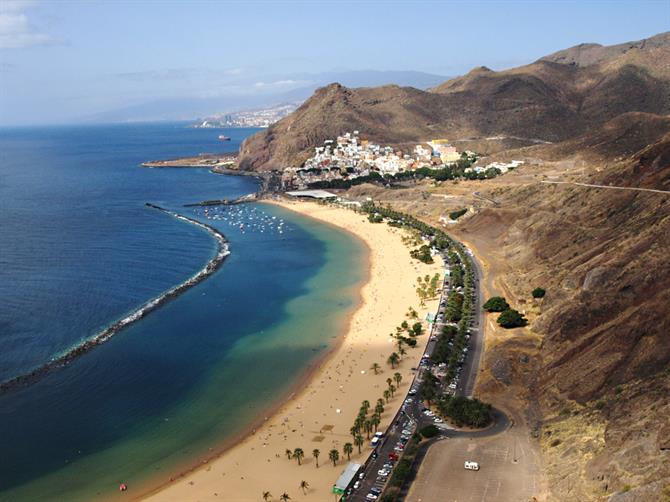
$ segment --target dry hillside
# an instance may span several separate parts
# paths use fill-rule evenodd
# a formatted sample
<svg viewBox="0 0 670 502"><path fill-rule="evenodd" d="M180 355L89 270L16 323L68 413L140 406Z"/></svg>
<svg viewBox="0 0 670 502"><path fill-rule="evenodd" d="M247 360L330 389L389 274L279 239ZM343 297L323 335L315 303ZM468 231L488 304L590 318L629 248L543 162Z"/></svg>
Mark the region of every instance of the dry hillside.
<svg viewBox="0 0 670 502"><path fill-rule="evenodd" d="M245 169L266 170L301 164L313 152L313 147L344 132L358 129L365 138L385 144L397 144L443 137L454 139L468 138L507 137L528 145L538 140L556 142L580 135L626 112L670 113L670 36L666 33L643 41L608 47L592 46L572 48L519 68L498 72L481 67L428 91L392 86L350 89L335 83L320 89L293 114L247 140L242 146L240 164Z"/></svg>

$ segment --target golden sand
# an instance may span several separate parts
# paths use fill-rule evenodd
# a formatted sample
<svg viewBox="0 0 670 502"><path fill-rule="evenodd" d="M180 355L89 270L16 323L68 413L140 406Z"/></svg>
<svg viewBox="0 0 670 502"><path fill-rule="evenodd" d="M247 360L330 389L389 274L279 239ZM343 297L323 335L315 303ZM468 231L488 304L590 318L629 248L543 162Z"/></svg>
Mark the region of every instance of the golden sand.
<svg viewBox="0 0 670 502"><path fill-rule="evenodd" d="M411 259L401 239L402 231L383 224L370 224L366 217L349 210L305 202L280 202L283 207L347 230L366 243L369 248L370 271L368 280L362 287L360 305L351 318L347 332L342 341L307 380L303 387L256 431L217 458L145 498L154 501L210 501L261 502L263 491L270 491L275 502L284 491L290 495L292 501L335 501L330 489L348 463L341 446L352 441L349 432L362 401L368 399L373 405L387 387L386 379L398 371L404 376L399 390L384 409L380 430L384 430L399 408L413 378L411 368L416 367L428 339L427 335L419 336L417 348L408 348L399 368L392 370L385 360L397 348L389 335L404 319L409 306L413 306L423 319L428 311L434 312L437 306L435 301L420 308L416 291L416 277L443 272L441 260L429 266ZM301 466L295 459L288 460L284 450L302 448L306 454ZM371 450L367 440L360 455L355 447L351 460L362 463ZM340 459L335 468L328 458L328 452L334 448L339 451ZM313 449L320 449L318 469L312 454ZM304 480L310 485L305 494L299 486ZM382 370L376 376L371 368L375 362Z"/></svg>

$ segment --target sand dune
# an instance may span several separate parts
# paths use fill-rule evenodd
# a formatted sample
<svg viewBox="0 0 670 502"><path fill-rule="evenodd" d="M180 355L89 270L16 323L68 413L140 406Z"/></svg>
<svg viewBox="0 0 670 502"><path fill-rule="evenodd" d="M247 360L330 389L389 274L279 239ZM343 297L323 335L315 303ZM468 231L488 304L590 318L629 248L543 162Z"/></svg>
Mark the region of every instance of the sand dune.
<svg viewBox="0 0 670 502"><path fill-rule="evenodd" d="M435 311L435 302L420 309L416 290L416 276L442 272L441 262L428 266L410 258L408 250L401 240L401 231L382 224L372 224L363 216L348 210L303 202L281 202L284 207L347 230L366 242L370 249L370 275L361 292L361 305L352 316L348 330L341 343L314 373L303 388L251 435L216 459L144 498L153 501L191 501L222 500L238 502L261 501L263 491L270 491L276 501L283 492L288 493L293 501L332 501L331 487L347 464L342 445L352 440L349 431L362 401L366 399L374 404L387 386L386 379L399 370L403 376L400 390L386 407L382 420L381 431L385 428L401 404L412 377L411 368L417 365L428 337L421 335L417 349L409 349L399 369L393 370L385 362L395 346L389 335L402 321L409 306L415 307L423 318L428 310ZM301 466L294 460L287 460L285 449L303 448L305 456ZM340 451L340 460L335 468L328 458L328 453L333 447ZM371 452L366 440L361 455L356 450L351 461L361 461ZM311 452L316 448L321 450L318 469ZM370 368L375 361L383 368L377 376ZM302 479L310 484L305 494L300 487Z"/></svg>

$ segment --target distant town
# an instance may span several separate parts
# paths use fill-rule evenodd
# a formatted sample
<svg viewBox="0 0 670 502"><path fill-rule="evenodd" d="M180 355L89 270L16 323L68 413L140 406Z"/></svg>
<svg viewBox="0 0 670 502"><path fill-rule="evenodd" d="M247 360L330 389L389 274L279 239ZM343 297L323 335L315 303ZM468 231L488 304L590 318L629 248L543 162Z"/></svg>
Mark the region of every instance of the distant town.
<svg viewBox="0 0 670 502"><path fill-rule="evenodd" d="M195 128L233 128L256 127L267 127L287 116L297 109L300 104L298 101L294 103L288 103L261 109L234 112L222 114L216 114L201 120L192 126Z"/></svg>
<svg viewBox="0 0 670 502"><path fill-rule="evenodd" d="M329 188L347 188L355 184L383 179L392 180L399 180L419 174L440 180L464 178L469 179L485 179L492 178L519 166L523 162L515 160L508 163L496 162L478 166L480 159L476 153L467 150L459 152L445 139L437 139L415 145L412 150L405 152L391 146L382 146L361 138L358 130L356 130L325 141L323 145L315 148L314 155L305 161L301 167L288 167L283 170L281 182L284 189Z"/></svg>

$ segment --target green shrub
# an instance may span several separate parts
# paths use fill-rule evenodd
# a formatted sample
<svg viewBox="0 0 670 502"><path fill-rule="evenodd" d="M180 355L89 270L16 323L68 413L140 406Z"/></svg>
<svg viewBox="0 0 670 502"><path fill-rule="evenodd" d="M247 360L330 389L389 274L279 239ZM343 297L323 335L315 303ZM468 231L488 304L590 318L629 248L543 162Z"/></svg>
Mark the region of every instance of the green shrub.
<svg viewBox="0 0 670 502"><path fill-rule="evenodd" d="M438 403L438 407L441 414L450 418L455 421L458 425L464 425L481 428L489 425L492 420L492 409L490 404L484 403L476 399L471 399L461 396L456 396L452 397L447 395Z"/></svg>
<svg viewBox="0 0 670 502"><path fill-rule="evenodd" d="M424 245L419 248L410 251L410 256L415 259L427 264L432 264L434 261L430 253L430 248L428 245Z"/></svg>
<svg viewBox="0 0 670 502"><path fill-rule="evenodd" d="M526 326L528 322L522 314L517 311L513 309L508 309L503 311L497 319L498 324L504 328L508 329L513 328Z"/></svg>
<svg viewBox="0 0 670 502"><path fill-rule="evenodd" d="M504 297L495 296L488 299L483 305L483 309L489 312L502 312L510 308L508 303Z"/></svg>
<svg viewBox="0 0 670 502"><path fill-rule="evenodd" d="M533 290L531 293L534 299L535 298L542 298L544 297L546 293L545 289L538 287L534 289Z"/></svg>
<svg viewBox="0 0 670 502"><path fill-rule="evenodd" d="M424 427L420 430L420 434L425 438L431 438L436 436L439 434L439 430L436 426L431 424Z"/></svg>
<svg viewBox="0 0 670 502"><path fill-rule="evenodd" d="M456 220L465 214L469 210L466 208L464 208L459 210L455 211L449 213L449 218L452 220Z"/></svg>

